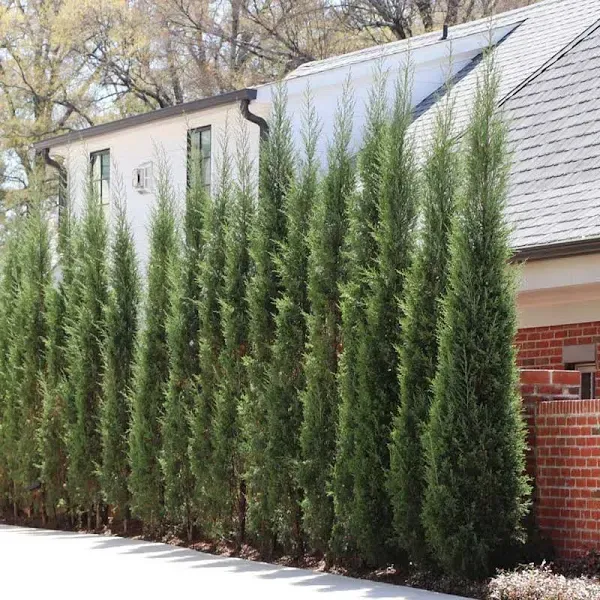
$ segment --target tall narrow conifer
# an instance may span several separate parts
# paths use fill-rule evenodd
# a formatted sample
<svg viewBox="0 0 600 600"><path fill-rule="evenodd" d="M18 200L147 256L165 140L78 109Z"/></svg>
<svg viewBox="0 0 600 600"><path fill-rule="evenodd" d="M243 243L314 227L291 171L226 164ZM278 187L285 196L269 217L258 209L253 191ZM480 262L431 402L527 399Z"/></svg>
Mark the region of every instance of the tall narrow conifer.
<svg viewBox="0 0 600 600"><path fill-rule="evenodd" d="M68 329L67 316L67 305L73 270L72 231L74 224L70 205L67 201L65 206L59 207L58 224L57 253L53 276L46 295L46 308L47 334L45 346L46 354L46 368L43 378L43 406L38 438L41 478L47 510L52 520L56 523L58 505L66 500L67 459L66 437L67 433L67 379L68 375L67 344Z"/></svg>
<svg viewBox="0 0 600 600"><path fill-rule="evenodd" d="M200 297L199 278L203 245L203 221L207 204L210 200L201 174L192 172L186 196L184 223L184 240L182 257L171 264L172 286L167 331L167 338L169 353L169 379L166 392L162 433L162 466L165 485L165 503L166 515L172 523L185 525L188 539L191 539L193 519L194 483L189 455L190 425L195 400L199 392L198 384L199 366L198 346L199 340L199 325L198 304Z"/></svg>
<svg viewBox="0 0 600 600"><path fill-rule="evenodd" d="M73 397L73 419L68 430L67 443L69 458L67 474L74 501L83 511L87 511L88 523L90 528L92 515L95 510L97 528L100 524L100 504L102 499L98 471L101 460L100 409L103 370L102 347L105 334L105 308L108 295L107 258L108 233L104 207L101 203L90 179L87 188L86 199L79 232L79 246L77 255L78 271L79 301L69 335L70 374Z"/></svg>
<svg viewBox="0 0 600 600"><path fill-rule="evenodd" d="M357 360L355 367L358 388L355 415L354 449L352 463L354 484L350 518L352 538L361 557L370 564L380 564L386 557L391 526L391 511L385 483L386 472L389 466L389 442L392 416L398 407L397 348L400 338L400 300L403 296L405 271L408 267L416 213L416 174L412 140L408 132L411 121L411 101L410 71L408 65L397 83L392 118L382 144L382 177L378 203L378 222L374 231L377 248L377 262L371 270L363 332L360 338Z"/></svg>
<svg viewBox="0 0 600 600"><path fill-rule="evenodd" d="M159 525L163 516L163 481L160 463L160 454L162 446L160 421L163 416L165 389L169 376L169 355L167 341L167 327L170 305L172 283L171 270L178 254L178 241L175 221L174 194L170 181L170 173L164 157L159 157L155 202L150 230L150 251L147 272L147 290L144 308L143 326L137 351L131 405L131 421L129 435L129 448L130 474L129 483L132 511L151 529Z"/></svg>
<svg viewBox="0 0 600 600"><path fill-rule="evenodd" d="M267 441L265 455L265 467L269 472L270 485L267 491L271 498L269 504L273 509L279 540L286 547L297 553L302 551L300 503L302 496L298 481L298 466L300 458L300 446L299 439L302 416L300 393L304 386L303 360L306 341L306 326L305 315L309 309L306 285L307 277L308 247L307 230L310 212L316 197L318 167L316 149L320 127L309 89L306 99L302 134L304 149L299 178L294 182L284 209L287 225L287 234L277 253L276 264L283 291L281 297L277 299L275 322L276 334L265 392L267 420Z"/></svg>
<svg viewBox="0 0 600 600"><path fill-rule="evenodd" d="M11 364L13 383L11 390L19 395L21 425L19 435L18 453L19 471L18 479L24 491L39 481L40 475L39 466L40 462L37 439L43 401L43 389L41 383L45 362L46 314L46 294L50 280L51 259L49 217L45 202L42 200L38 181L31 186L33 198L29 205L24 222L21 283L17 304L15 311L19 313L19 329L14 331L17 351L14 357L16 361Z"/></svg>
<svg viewBox="0 0 600 600"><path fill-rule="evenodd" d="M140 296L140 283L134 242L131 227L128 221L122 186L114 186L112 197L115 214L112 234L109 270L109 291L106 309L106 336L103 354L104 365L103 388L100 421L102 448L102 459L100 469L100 477L105 500L110 506L113 514L123 519L125 529L127 525L129 497L127 482L129 471L127 456L127 437L130 421L130 407L128 397L133 379L133 370L138 324L138 315Z"/></svg>
<svg viewBox="0 0 600 600"><path fill-rule="evenodd" d="M233 200L231 156L227 142L229 130L227 128L220 142L220 159L217 188L213 200L206 203L203 222L204 234L204 249L199 269L199 338L198 342L199 356L198 392L195 398L193 413L190 448L190 458L196 486L194 499L204 533L212 527L219 514L218 506L222 490L213 477L213 460L214 444L212 426L216 396L221 376L220 357L223 346L223 333L221 325L221 309L220 300L223 294L225 257L225 218Z"/></svg>
<svg viewBox="0 0 600 600"><path fill-rule="evenodd" d="M275 332L275 303L282 290L280 277L273 259L286 235L285 207L293 176L293 166L291 126L287 111L287 91L281 86L275 89L273 100L273 112L269 125L269 138L263 142L260 155L258 200L256 217L252 227L250 251L253 264L252 275L248 285L249 335L249 354L246 361L248 372L248 387L242 413L249 519L249 524L263 546L271 546L273 508L269 494L270 474L266 461L267 435L266 379Z"/></svg>
<svg viewBox="0 0 600 600"><path fill-rule="evenodd" d="M306 388L302 394L303 412L300 439L302 461L299 470L299 480L304 493L303 510L303 521L311 549L325 552L328 548L333 518L333 507L330 486L335 447L335 429L338 407L337 375L340 344L340 306L339 285L343 280L345 272L342 247L347 227L347 201L354 192L355 176L350 149L354 103L347 81L335 118L334 137L328 151L328 170L318 191L309 224L308 242L309 248L307 290L310 308L307 321L308 339L305 367Z"/></svg>
<svg viewBox="0 0 600 600"><path fill-rule="evenodd" d="M340 404L333 483L333 494L335 509L335 524L333 532L332 543L335 553L341 553L351 544L356 545L356 531L353 527L354 474L355 470L354 459L355 441L358 425L356 417L360 382L360 361L367 357L359 357L361 342L366 334L366 304L369 293L370 275L377 257L375 234L378 218L379 195L381 190L383 159L382 147L387 121L386 98L386 76L378 71L376 81L369 97L363 143L359 158L360 192L353 195L349 208L349 225L345 242L345 251L347 263L347 279L342 285L342 299L341 303L343 352L340 359L339 386Z"/></svg>
<svg viewBox="0 0 600 600"><path fill-rule="evenodd" d="M235 532L239 541L243 540L245 535L246 503L241 446L240 406L247 387L247 372L243 363L248 347L248 308L245 294L250 272L249 239L253 208L254 187L252 183L253 166L249 158L248 134L243 124L237 151L237 181L230 205L226 207L224 277L220 300L223 346L219 359L219 371L212 424L213 448L212 473L214 486L219 492L213 500L219 526L225 536Z"/></svg>
<svg viewBox="0 0 600 600"><path fill-rule="evenodd" d="M2 275L0 294L0 384L1 403L0 436L0 467L2 471L2 488L6 504L12 504L14 517L17 516L19 498L17 450L20 430L20 416L18 396L12 391L13 371L11 365L16 333L19 327L16 317L16 308L21 284L22 266L23 225L21 217L14 217L8 228L3 254Z"/></svg>
<svg viewBox="0 0 600 600"><path fill-rule="evenodd" d="M513 344L516 327L514 274L509 264L510 248L504 213L509 165L505 125L498 111L498 76L490 54L486 59L478 82L473 113L466 135L465 184L451 238L449 272L440 337L438 368L434 383L434 396L426 438L427 460L427 487L424 504L423 521L432 555L447 571L473 576L486 575L493 566L492 557L508 540L519 536L526 506L527 486L524 470L525 443Z"/></svg>
<svg viewBox="0 0 600 600"><path fill-rule="evenodd" d="M429 418L429 411L432 399L432 382L436 371L438 346L437 333L439 325L441 304L446 288L449 253L449 238L459 182L459 160L454 125L452 100L449 94L436 115L436 123L431 146L427 151L422 183L421 205L422 227L405 283L405 296L401 340L398 347L400 399L400 407L395 416L390 447L390 470L388 476L388 487L394 515L394 528L400 546L408 552L412 560L419 562L426 558L426 542L421 519L425 481L425 461L422 437Z"/></svg>

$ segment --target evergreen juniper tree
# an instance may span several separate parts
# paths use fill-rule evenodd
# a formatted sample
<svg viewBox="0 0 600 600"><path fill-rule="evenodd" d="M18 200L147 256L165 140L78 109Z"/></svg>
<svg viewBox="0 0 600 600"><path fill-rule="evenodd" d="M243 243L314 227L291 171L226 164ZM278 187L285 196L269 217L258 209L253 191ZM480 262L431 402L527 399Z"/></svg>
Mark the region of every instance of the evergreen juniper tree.
<svg viewBox="0 0 600 600"><path fill-rule="evenodd" d="M389 466L389 443L392 416L398 407L397 346L400 340L399 324L401 313L400 300L403 296L404 276L409 263L416 212L416 175L412 139L408 132L412 117L411 102L410 67L407 66L397 84L391 124L383 141L382 178L378 206L378 223L375 229L375 238L377 245L377 260L368 292L364 332L360 337L356 368L358 389L355 413L355 445L352 463L354 484L350 521L352 525L352 536L360 556L370 564L380 564L386 556L392 520L389 499L385 485L386 472Z"/></svg>
<svg viewBox="0 0 600 600"><path fill-rule="evenodd" d="M203 246L203 219L209 198L201 174L192 168L185 204L183 251L180 260L174 260L171 266L172 289L167 327L167 338L169 353L169 379L166 392L162 430L162 455L161 460L165 485L165 508L167 517L172 523L185 525L188 539L192 537L194 490L195 486L190 461L189 448L191 415L198 392L199 358L198 354L199 326L198 303L200 299L199 278ZM198 163L192 155L192 164Z"/></svg>
<svg viewBox="0 0 600 600"><path fill-rule="evenodd" d="M220 158L217 189L212 201L206 203L203 222L204 234L204 250L199 271L199 301L198 305L199 321L199 358L198 391L194 403L190 447L191 468L195 479L195 502L204 532L213 525L219 513L216 509L223 490L215 484L212 465L213 453L213 442L212 425L215 401L221 375L219 362L223 344L223 332L221 326L221 309L220 302L223 292L225 256L225 217L232 201L232 168L228 145L228 128L220 141Z"/></svg>
<svg viewBox="0 0 600 600"><path fill-rule="evenodd" d="M219 359L219 371L212 423L213 449L212 472L214 488L220 492L213 500L219 526L225 536L235 531L239 543L244 540L245 533L246 507L244 473L241 449L241 430L239 410L247 387L247 372L243 363L248 347L248 308L245 294L250 274L249 240L253 209L253 198L254 192L252 184L253 166L249 158L249 151L247 131L243 125L237 151L237 182L230 205L226 207L224 272L220 303L223 346Z"/></svg>
<svg viewBox="0 0 600 600"><path fill-rule="evenodd" d="M437 364L438 339L437 334L440 317L441 300L446 288L449 252L449 237L459 181L459 162L454 131L453 105L449 94L436 115L436 122L431 146L427 151L421 186L421 206L422 228L406 278L401 340L398 344L400 407L395 416L390 445L390 468L388 476L388 488L393 509L395 534L401 547L408 552L412 560L422 562L426 557L426 541L421 519L425 481L425 466L422 436L428 421L432 395L431 387Z"/></svg>
<svg viewBox="0 0 600 600"><path fill-rule="evenodd" d="M387 121L386 96L386 77L383 72L379 71L367 105L367 115L362 149L359 156L359 176L362 190L352 196L349 206L349 224L344 249L347 262L347 279L342 285L342 298L341 303L343 352L340 359L339 382L340 404L333 481L333 493L335 512L335 521L332 537L332 547L339 555L355 544L359 523L353 523L355 441L358 424L356 417L360 382L359 362L367 357L359 357L360 343L366 334L366 304L369 293L370 273L374 267L377 256L375 230L378 220L378 207L382 178L383 159L382 147Z"/></svg>
<svg viewBox="0 0 600 600"><path fill-rule="evenodd" d="M498 111L498 77L491 54L487 56L478 82L473 112L465 141L465 183L451 237L447 290L443 306L443 320L439 335L439 361L434 383L434 397L425 442L427 454L426 487L423 521L431 554L446 571L472 576L486 575L494 566L493 557L507 541L520 536L528 489L524 471L525 433L517 387L517 374L513 344L516 327L514 275L508 262L510 255L508 231L504 216L509 165L505 125Z"/></svg>
<svg viewBox="0 0 600 600"><path fill-rule="evenodd" d="M150 250L147 271L147 287L144 309L143 325L137 350L131 404L131 420L128 440L130 471L129 484L132 512L143 520L146 527L153 528L161 523L163 515L163 482L160 461L160 454L162 445L160 421L163 415L165 389L169 376L169 355L167 341L167 325L170 307L172 281L171 270L178 254L178 242L174 209L174 193L169 179L170 173L164 157L159 157L155 204L150 229Z"/></svg>
<svg viewBox="0 0 600 600"><path fill-rule="evenodd" d="M107 258L108 231L104 208L90 179L88 183L84 209L80 224L78 252L76 257L78 272L79 300L69 334L70 373L73 397L73 413L67 437L67 446L69 458L67 475L75 504L87 513L87 524L90 529L92 515L95 509L96 527L100 527L100 506L102 499L98 470L101 460L100 410L103 370L102 349L105 333L105 309L108 295Z"/></svg>
<svg viewBox="0 0 600 600"><path fill-rule="evenodd" d="M129 496L127 485L129 470L127 456L127 436L130 420L130 409L128 397L132 383L140 296L140 283L133 235L127 217L122 185L117 178L113 187L112 200L115 213L110 252L109 271L109 290L105 316L106 320L106 336L103 353L104 366L103 391L100 415L100 425L102 445L102 459L100 469L100 478L105 501L111 507L112 513L122 519L125 531L127 527Z"/></svg>
<svg viewBox="0 0 600 600"><path fill-rule="evenodd" d="M3 253L2 274L0 293L0 384L1 403L0 436L0 467L2 471L2 488L5 504L12 504L14 518L17 516L19 496L17 486L17 450L20 427L18 396L12 392L13 379L11 364L11 360L17 327L16 318L16 310L21 281L22 263L23 226L21 217L14 217L8 227Z"/></svg>
<svg viewBox="0 0 600 600"><path fill-rule="evenodd" d="M24 222L24 232L22 252L22 267L20 292L15 310L20 313L20 328L14 331L15 337L21 345L21 360L12 364L13 374L13 389L19 396L21 425L19 435L18 453L19 469L18 479L23 491L38 482L40 477L39 466L40 462L37 439L43 400L43 391L41 379L45 365L46 316L45 314L46 302L45 298L50 280L51 259L49 220L49 215L39 189L39 181L34 181L32 188L32 200L29 205Z"/></svg>
<svg viewBox="0 0 600 600"><path fill-rule="evenodd" d="M72 240L73 218L69 201L63 206L59 207L57 258L54 269L54 276L49 286L46 296L46 308L47 334L45 346L46 354L46 368L43 379L43 406L38 439L39 453L41 461L40 468L46 506L55 525L58 506L66 500L67 458L66 436L67 432L67 338L68 332L67 315L69 287L72 283Z"/></svg>
<svg viewBox="0 0 600 600"><path fill-rule="evenodd" d="M273 100L273 112L269 125L269 138L262 142L259 170L259 186L257 212L252 228L250 249L253 265L252 275L248 285L249 335L249 354L246 360L248 375L248 386L242 413L248 505L249 524L263 547L269 547L272 542L272 515L273 509L269 492L271 474L266 461L267 433L266 379L275 332L275 303L281 292L281 281L274 260L275 255L286 234L286 225L284 213L287 197L293 177L291 125L287 112L287 91L281 86L275 89Z"/></svg>
<svg viewBox="0 0 600 600"><path fill-rule="evenodd" d="M307 351L304 365L306 386L301 396L303 408L300 435L301 457L299 480L304 493L303 507L303 522L310 548L324 553L328 548L333 518L333 503L329 492L335 448L335 428L338 406L337 376L340 345L340 308L339 285L343 280L345 272L342 248L347 226L347 202L354 190L355 176L350 149L354 103L348 82L346 82L335 120L333 140L328 150L328 170L318 190L309 224L308 239L309 248L307 288L310 309L307 319Z"/></svg>
<svg viewBox="0 0 600 600"><path fill-rule="evenodd" d="M279 539L282 544L296 553L302 552L300 503L302 496L298 481L298 465L300 458L299 438L302 415L302 408L299 395L304 386L303 360L306 340L306 324L305 315L308 310L308 301L306 288L308 252L307 229L310 211L315 202L318 168L316 148L320 126L309 90L307 94L302 135L304 147L304 155L298 180L294 182L284 209L288 237L281 244L276 257L276 264L283 291L281 297L277 299L275 322L276 335L272 349L265 394L267 419L267 441L263 466L269 471L269 487L267 491L271 498L269 503L273 510Z"/></svg>

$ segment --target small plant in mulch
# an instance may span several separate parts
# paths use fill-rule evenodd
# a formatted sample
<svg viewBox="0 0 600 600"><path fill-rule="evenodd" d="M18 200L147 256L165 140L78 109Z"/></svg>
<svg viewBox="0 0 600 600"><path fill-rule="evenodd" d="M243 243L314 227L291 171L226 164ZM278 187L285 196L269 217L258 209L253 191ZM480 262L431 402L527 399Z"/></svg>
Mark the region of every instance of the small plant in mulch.
<svg viewBox="0 0 600 600"><path fill-rule="evenodd" d="M583 576L577 577L567 577L562 574L554 572L548 565L543 564L539 567L532 565L513 571L500 573L489 583L488 592L490 600L597 600L600 596L600 581Z"/></svg>

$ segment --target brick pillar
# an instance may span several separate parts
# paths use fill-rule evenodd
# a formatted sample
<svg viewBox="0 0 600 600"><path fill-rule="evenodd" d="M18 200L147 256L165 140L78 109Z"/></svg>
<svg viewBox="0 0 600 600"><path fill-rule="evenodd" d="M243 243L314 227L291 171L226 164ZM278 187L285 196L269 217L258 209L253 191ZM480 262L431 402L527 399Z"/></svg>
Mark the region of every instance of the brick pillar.
<svg viewBox="0 0 600 600"><path fill-rule="evenodd" d="M536 475L535 469L537 448L535 419L541 402L556 400L576 400L580 398L581 388L581 373L576 371L526 370L521 370L520 383L520 389L523 402L525 419L527 426L527 441L529 449L527 455L527 472L533 479Z"/></svg>
<svg viewBox="0 0 600 600"><path fill-rule="evenodd" d="M600 400L580 400L580 373L576 371L557 371L523 370L521 374L521 390L528 430L529 450L527 460L527 471L534 479L534 513L540 530L551 539L559 557L573 558L591 549L600 549Z"/></svg>

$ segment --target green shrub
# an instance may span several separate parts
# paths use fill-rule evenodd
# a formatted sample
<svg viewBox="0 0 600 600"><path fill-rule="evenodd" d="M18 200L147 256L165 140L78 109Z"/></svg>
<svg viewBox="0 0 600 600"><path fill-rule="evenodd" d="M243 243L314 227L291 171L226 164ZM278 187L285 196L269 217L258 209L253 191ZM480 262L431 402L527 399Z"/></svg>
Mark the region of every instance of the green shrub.
<svg viewBox="0 0 600 600"><path fill-rule="evenodd" d="M163 496L163 482L160 460L162 441L160 424L164 409L165 390L169 376L169 354L167 340L167 325L169 317L172 283L171 270L178 256L179 244L175 220L174 192L170 182L170 174L165 160L161 156L158 171L156 202L153 211L150 232L150 251L147 272L147 293L144 306L144 325L138 345L134 373L131 408L131 421L128 440L130 468L129 488L131 496L131 504L134 514L143 520L146 527L152 529L161 523L164 511Z"/></svg>
<svg viewBox="0 0 600 600"><path fill-rule="evenodd" d="M203 224L204 249L200 260L198 277L199 285L198 314L199 323L198 350L199 366L197 391L192 409L191 438L189 447L191 468L195 479L195 490L194 501L203 533L209 533L219 515L218 507L222 496L221 481L217 481L213 476L214 441L212 427L214 410L221 372L219 361L223 347L223 334L221 326L221 300L223 292L226 248L225 243L225 222L227 213L233 201L232 166L227 142L228 130L225 130L221 139L221 160L218 170L217 188L212 200L206 203Z"/></svg>
<svg viewBox="0 0 600 600"><path fill-rule="evenodd" d="M517 386L518 377L513 346L516 327L514 272L509 264L511 253L504 213L509 163L505 127L497 108L498 78L492 60L489 56L478 84L473 115L466 134L465 185L451 237L448 285L443 307L443 321L439 335L439 362L434 384L434 396L425 443L427 454L426 486L423 519L431 555L448 572L476 577L491 572L494 554L509 541L523 538L522 519L527 510L528 485L525 473L525 432Z"/></svg>
<svg viewBox="0 0 600 600"><path fill-rule="evenodd" d="M303 362L306 339L306 324L305 315L308 310L306 283L308 253L307 228L310 211L315 201L317 186L317 166L316 148L319 131L319 125L310 95L308 95L304 115L303 131L304 149L299 176L292 186L284 210L287 228L287 234L276 256L276 266L282 286L282 295L276 301L275 334L265 393L267 421L266 467L269 471L269 490L278 538L285 548L297 554L302 550L300 504L302 495L298 483L297 473L300 456L299 438L302 413L300 394L305 385Z"/></svg>
<svg viewBox="0 0 600 600"><path fill-rule="evenodd" d="M200 300L200 283L199 279L205 232L203 226L206 206L211 200L206 191L203 178L194 174L188 187L185 205L183 251L179 260L173 260L171 266L171 288L170 309L167 325L167 339L169 355L169 379L167 384L162 425L162 441L161 462L165 485L165 513L172 524L185 526L188 539L192 536L194 495L195 483L191 466L189 450L192 411L199 391L198 380L200 363L198 359L199 323L198 304Z"/></svg>
<svg viewBox="0 0 600 600"><path fill-rule="evenodd" d="M107 268L108 232L104 209L90 180L88 184L84 209L79 230L79 247L75 258L78 274L76 281L78 300L73 307L69 328L69 367L73 405L72 419L68 424L67 446L68 450L68 482L73 502L87 514L89 529L93 510L96 515L96 526L100 526L100 505L102 498L98 470L101 459L100 412L103 370L102 346L106 331L105 309L108 296L108 277Z"/></svg>
<svg viewBox="0 0 600 600"><path fill-rule="evenodd" d="M250 272L249 237L253 214L252 164L249 158L248 134L244 127L238 140L237 161L237 184L230 203L226 208L224 274L219 300L220 305L223 346L219 356L217 385L211 431L213 456L211 465L213 485L218 492L213 499L218 528L226 535L235 534L240 543L244 538L246 514L244 471L243 459L241 451L240 406L247 387L247 372L243 363L248 347L248 309L245 294Z"/></svg>
<svg viewBox="0 0 600 600"><path fill-rule="evenodd" d="M395 414L390 446L390 467L387 483L394 515L394 529L399 545L409 553L411 560L422 563L426 555L426 543L421 518L425 480L425 454L422 442L422 436L428 421L432 395L431 387L437 364L438 341L437 334L440 322L441 304L446 288L449 253L449 236L455 208L459 176L456 138L453 134L453 105L448 101L438 112L431 146L428 150L421 183L421 213L422 223L417 244L406 277L401 328L401 338L398 344L400 409Z"/></svg>
<svg viewBox="0 0 600 600"><path fill-rule="evenodd" d="M300 434L301 454L302 460L299 471L299 480L304 492L303 511L303 523L312 549L324 552L328 549L333 519L333 505L330 488L335 449L336 423L338 404L337 374L340 345L340 327L341 323L339 285L343 281L345 270L342 249L347 227L347 202L355 187L355 173L349 148L351 139L354 103L347 83L336 116L333 139L328 150L328 169L318 191L310 220L308 238L309 249L307 290L310 306L307 323L308 337L305 367L306 386L301 396L303 405L303 417Z"/></svg>
<svg viewBox="0 0 600 600"><path fill-rule="evenodd" d="M275 303L282 290L281 280L275 264L275 257L286 236L285 207L294 172L291 125L287 110L287 92L283 85L276 88L273 95L272 115L270 119L268 140L262 142L260 155L258 201L250 239L250 251L252 262L252 270L247 290L249 322L249 353L245 361L248 373L248 386L242 408L241 419L247 490L249 527L255 534L262 547L271 546L273 530L273 499L270 493L271 475L269 470L267 422L268 414L266 391L267 371L272 355L271 347L275 336Z"/></svg>
<svg viewBox="0 0 600 600"><path fill-rule="evenodd" d="M128 515L129 495L127 480L129 474L127 438L130 421L130 407L128 397L133 380L133 372L139 317L140 283L133 235L127 219L121 186L114 186L112 197L116 217L112 237L109 270L109 293L106 311L106 336L103 352L104 363L103 394L100 420L102 444L102 459L100 467L100 477L105 500L124 522L126 528Z"/></svg>

